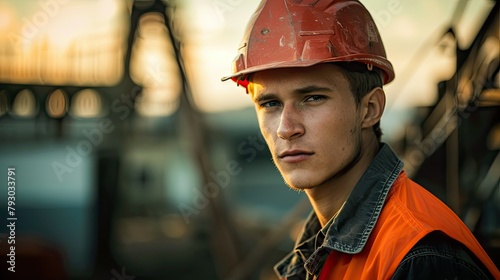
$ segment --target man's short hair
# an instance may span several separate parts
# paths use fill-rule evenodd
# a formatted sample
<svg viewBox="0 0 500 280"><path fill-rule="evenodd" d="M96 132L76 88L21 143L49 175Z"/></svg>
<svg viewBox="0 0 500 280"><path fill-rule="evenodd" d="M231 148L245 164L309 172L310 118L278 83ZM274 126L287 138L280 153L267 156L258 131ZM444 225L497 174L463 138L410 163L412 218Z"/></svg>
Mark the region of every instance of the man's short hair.
<svg viewBox="0 0 500 280"><path fill-rule="evenodd" d="M356 62L341 62L339 63L334 63L335 65L340 66L341 71L344 75L347 80L348 80L349 86L354 97L357 106L359 106L363 97L372 90L377 87L383 88L382 75L380 70L374 67L370 72L365 64L360 63ZM380 126L380 120L372 127L379 142L381 141L382 132Z"/></svg>

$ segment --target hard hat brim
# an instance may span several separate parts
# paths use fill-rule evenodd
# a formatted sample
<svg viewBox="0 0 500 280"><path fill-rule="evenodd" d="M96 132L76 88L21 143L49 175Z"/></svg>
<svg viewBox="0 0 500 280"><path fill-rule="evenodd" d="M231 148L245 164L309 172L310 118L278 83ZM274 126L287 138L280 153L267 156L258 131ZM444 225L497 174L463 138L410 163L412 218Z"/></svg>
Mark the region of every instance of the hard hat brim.
<svg viewBox="0 0 500 280"><path fill-rule="evenodd" d="M221 81L226 81L230 79L234 81L240 80L249 74L261 71L275 69L284 68L307 67L322 63L349 62L359 62L367 65L371 65L380 69L381 69L384 74L384 84L390 83L394 78L394 72L392 64L382 57L378 58L373 55L366 55L355 54L347 56L326 59L316 59L289 61L271 63L248 68L228 76L221 77Z"/></svg>

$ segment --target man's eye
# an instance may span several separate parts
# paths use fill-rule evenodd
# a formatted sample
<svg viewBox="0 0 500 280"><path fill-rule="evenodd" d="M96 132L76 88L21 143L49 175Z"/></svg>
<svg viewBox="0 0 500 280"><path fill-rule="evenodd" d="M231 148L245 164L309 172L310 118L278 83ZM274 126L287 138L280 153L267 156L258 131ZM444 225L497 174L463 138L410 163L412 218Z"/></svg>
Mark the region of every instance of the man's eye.
<svg viewBox="0 0 500 280"><path fill-rule="evenodd" d="M325 99L325 97L320 95L314 95L309 97L305 100L308 101L319 101Z"/></svg>
<svg viewBox="0 0 500 280"><path fill-rule="evenodd" d="M267 108L271 107L275 107L280 105L281 104L277 101L269 101L264 103L263 103L259 106L263 107L267 107Z"/></svg>

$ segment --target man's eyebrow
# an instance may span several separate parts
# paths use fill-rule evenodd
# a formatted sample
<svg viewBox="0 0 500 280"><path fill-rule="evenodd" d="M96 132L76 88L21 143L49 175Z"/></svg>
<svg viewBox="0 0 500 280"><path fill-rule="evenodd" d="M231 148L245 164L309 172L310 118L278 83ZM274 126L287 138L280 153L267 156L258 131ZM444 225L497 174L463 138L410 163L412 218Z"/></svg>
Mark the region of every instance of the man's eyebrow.
<svg viewBox="0 0 500 280"><path fill-rule="evenodd" d="M256 103L260 103L264 101L266 101L273 100L278 98L276 94L272 93L262 93L264 94L260 94L254 98L254 102Z"/></svg>

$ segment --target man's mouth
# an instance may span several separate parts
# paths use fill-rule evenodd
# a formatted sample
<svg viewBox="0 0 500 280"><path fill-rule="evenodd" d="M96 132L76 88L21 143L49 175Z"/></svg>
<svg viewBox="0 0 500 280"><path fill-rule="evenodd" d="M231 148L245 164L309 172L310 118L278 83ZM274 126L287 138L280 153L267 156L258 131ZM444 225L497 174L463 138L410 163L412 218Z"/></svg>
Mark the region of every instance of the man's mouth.
<svg viewBox="0 0 500 280"><path fill-rule="evenodd" d="M293 150L286 150L278 154L278 156L279 160L288 163L296 163L304 161L310 158L314 153L314 152L303 150L295 149L291 149Z"/></svg>

